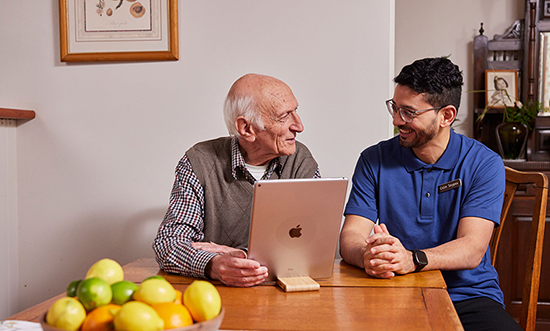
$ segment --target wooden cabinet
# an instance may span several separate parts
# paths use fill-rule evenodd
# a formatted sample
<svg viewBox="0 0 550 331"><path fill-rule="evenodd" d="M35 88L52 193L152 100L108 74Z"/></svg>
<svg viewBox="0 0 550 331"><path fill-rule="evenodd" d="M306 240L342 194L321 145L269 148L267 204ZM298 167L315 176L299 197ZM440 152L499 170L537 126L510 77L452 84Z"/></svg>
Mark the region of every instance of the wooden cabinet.
<svg viewBox="0 0 550 331"><path fill-rule="evenodd" d="M500 279L500 285L503 292L507 311L515 318L519 319L524 278L526 265L524 256L527 256L529 231L530 232L533 207L534 187L521 187L518 191L512 205L512 209L505 223L500 243L496 266ZM537 323L537 330L545 324L548 328L550 321L550 279L550 209L547 209L547 215L543 255L538 302ZM550 179L550 162L508 162L504 161L506 165L518 170L544 172Z"/></svg>
<svg viewBox="0 0 550 331"><path fill-rule="evenodd" d="M540 32L550 31L550 16L545 9L548 1L536 0L525 0L525 16L523 20L517 21L502 35L496 35L490 40L485 36L482 25L473 43L474 67L474 91L486 91L485 70L517 70L519 78L519 99L524 102L539 100L539 61ZM523 187L517 192L502 233L496 265L507 311L515 318L519 319L524 278L529 235L531 224L534 201L534 187ZM536 120L534 132L530 136L525 157L529 161L523 162L504 162L507 166L522 171L531 171L544 172L550 179L550 117L539 116ZM495 129L498 124L502 122L502 109L488 109L484 117L479 118L486 109L485 92L474 93L474 137L498 153ZM538 301L537 330L550 330L550 266L550 207L547 215Z"/></svg>
<svg viewBox="0 0 550 331"><path fill-rule="evenodd" d="M473 96L474 102L473 120L474 126L473 130L474 138L480 141L497 153L500 153L497 146L496 129L497 125L503 122L503 106L497 107L490 103L486 102L487 96L492 87L490 83L486 84L486 74L489 73L495 74L501 70L508 71L516 71L518 79L518 96L524 94L523 84L520 83L524 77L524 58L525 58L523 33L524 27L524 20L518 20L511 25L502 35L495 35L493 39L489 40L484 34L483 23L480 24L479 35L474 37L473 47L474 55L473 86L475 92ZM527 100L520 96L519 100ZM513 92L511 97L514 98Z"/></svg>

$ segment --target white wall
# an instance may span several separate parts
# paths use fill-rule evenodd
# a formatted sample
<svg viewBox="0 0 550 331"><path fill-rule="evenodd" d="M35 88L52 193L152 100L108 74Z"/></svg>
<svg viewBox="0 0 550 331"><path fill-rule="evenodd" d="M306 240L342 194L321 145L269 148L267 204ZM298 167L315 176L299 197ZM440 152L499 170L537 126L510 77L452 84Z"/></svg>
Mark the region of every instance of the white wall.
<svg viewBox="0 0 550 331"><path fill-rule="evenodd" d="M307 130L297 138L308 145L319 162L323 176L351 176L356 159L363 148L391 135L390 119L382 105L393 89L390 79L393 75L393 1L280 0L275 2L247 0L217 1L179 0L180 61L174 62L68 64L59 62L58 0L0 0L0 107L36 110L36 118L15 128L16 161L9 161L17 165L16 203L18 213L5 218L1 209L2 224L19 231L14 245L18 258L8 266L10 275L19 275L15 287L0 272L0 293L17 294L18 305L0 298L0 319L63 292L70 281L81 278L93 261L108 256L124 264L140 257L152 257L151 243L167 205L175 166L185 150L198 141L226 135L221 110L223 99L233 81L245 73L256 72L275 76L289 83L300 103L299 112ZM0 253L0 262L14 258L9 249ZM7 189L0 180L0 190Z"/></svg>
<svg viewBox="0 0 550 331"><path fill-rule="evenodd" d="M463 95L458 115L459 122L455 123L455 130L468 136L473 137L473 94L466 91L473 91L473 38L479 34L480 22L484 23L484 34L491 40L495 34L503 34L506 30L515 20L524 18L524 0L463 0L459 1L451 0L426 0L418 1L396 0L395 26L396 30L395 41L395 70L397 74L403 66L408 64L419 58L445 56L450 55L450 59L462 69L464 74L464 80Z"/></svg>
<svg viewBox="0 0 550 331"><path fill-rule="evenodd" d="M17 273L18 253L18 234L16 218L17 220L17 181L16 158L16 121L8 119L0 119L0 283L0 319L8 313L11 308L17 307L18 303L18 294L16 290L18 285Z"/></svg>

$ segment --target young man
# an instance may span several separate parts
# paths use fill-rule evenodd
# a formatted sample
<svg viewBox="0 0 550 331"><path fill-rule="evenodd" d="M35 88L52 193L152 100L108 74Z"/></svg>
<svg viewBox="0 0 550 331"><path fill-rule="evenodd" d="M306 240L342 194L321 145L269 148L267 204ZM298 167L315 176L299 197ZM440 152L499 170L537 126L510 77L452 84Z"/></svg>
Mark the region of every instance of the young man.
<svg viewBox="0 0 550 331"><path fill-rule="evenodd" d="M520 330L518 325L503 308L503 296L498 284L498 274L491 264L488 246L494 226L499 224L504 192L505 174L502 159L481 143L454 132L451 128L459 107L463 82L462 74L458 67L446 58L425 58L406 66L394 80L397 84L392 98L385 103L393 119L393 124L399 128L399 135L369 148L362 152L354 173L352 190L345 211L345 221L341 234L341 254L345 261L362 268L373 277L390 278L400 274L437 269L442 270L452 300L466 330Z"/></svg>
<svg viewBox="0 0 550 331"><path fill-rule="evenodd" d="M254 182L259 179L304 178L320 177L318 165L305 145L296 141L296 135L305 129L297 112L298 103L290 88L284 82L272 77L254 74L248 74L237 80L230 89L224 106L224 117L230 136L198 143L187 151L176 168L176 176L171 195L168 210L155 238L153 245L160 268L166 271L194 277L206 277L219 280L228 285L243 287L260 284L267 278L268 270L256 261L246 259Z"/></svg>

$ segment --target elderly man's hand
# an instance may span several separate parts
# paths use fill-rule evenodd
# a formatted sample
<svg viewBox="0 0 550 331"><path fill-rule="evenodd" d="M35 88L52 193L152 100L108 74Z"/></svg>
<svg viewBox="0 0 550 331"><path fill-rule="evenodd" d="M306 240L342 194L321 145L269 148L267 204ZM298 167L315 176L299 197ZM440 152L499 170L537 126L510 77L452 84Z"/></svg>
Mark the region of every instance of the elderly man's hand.
<svg viewBox="0 0 550 331"><path fill-rule="evenodd" d="M381 278L391 278L398 274L406 274L415 270L415 266L410 252L406 250L398 239L390 235L385 225L375 225L373 235L366 239L367 248L364 254L364 260L365 270L370 276Z"/></svg>
<svg viewBox="0 0 550 331"><path fill-rule="evenodd" d="M232 251L224 254L217 255L211 259L210 278L219 280L228 286L243 287L250 287L264 282L268 275L268 271L266 267L262 267L257 261L246 259L246 253L240 250L233 249Z"/></svg>

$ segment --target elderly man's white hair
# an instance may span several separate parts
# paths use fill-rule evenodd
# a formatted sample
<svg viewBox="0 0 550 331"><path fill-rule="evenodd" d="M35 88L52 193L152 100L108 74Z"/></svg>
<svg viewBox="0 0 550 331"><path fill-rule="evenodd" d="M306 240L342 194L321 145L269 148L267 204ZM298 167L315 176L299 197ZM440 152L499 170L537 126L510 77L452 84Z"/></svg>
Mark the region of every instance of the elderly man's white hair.
<svg viewBox="0 0 550 331"><path fill-rule="evenodd" d="M238 95L233 93L229 93L224 104L224 120L229 134L237 137L241 137L235 126L235 122L238 117L242 116L260 130L266 130L262 119L262 115L257 106L253 97L248 95Z"/></svg>

